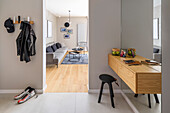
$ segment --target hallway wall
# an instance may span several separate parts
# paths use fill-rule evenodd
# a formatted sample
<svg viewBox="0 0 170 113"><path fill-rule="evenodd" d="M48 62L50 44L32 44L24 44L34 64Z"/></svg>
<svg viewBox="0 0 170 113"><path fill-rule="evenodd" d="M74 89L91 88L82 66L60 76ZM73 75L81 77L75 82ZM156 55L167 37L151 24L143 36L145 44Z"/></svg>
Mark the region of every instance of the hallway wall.
<svg viewBox="0 0 170 113"><path fill-rule="evenodd" d="M112 70L108 65L108 53L111 53L113 47L114 48L120 48L121 46L121 0L89 0L89 88L92 89L99 89L100 87L100 83L101 83L98 77L99 77L100 74L107 73L112 75L116 77L120 84L120 79L118 79L118 77ZM117 89L116 85L115 86Z"/></svg>
<svg viewBox="0 0 170 113"><path fill-rule="evenodd" d="M170 12L169 14L170 6L170 0L162 0L162 12L161 10L162 14L162 55L163 59L161 60L163 60L162 67L162 113L169 113L169 106L170 98L169 99L170 92L170 88L169 90L170 84L170 71L169 67L170 63L170 49L169 51L170 45L170 21L169 23L170 17Z"/></svg>
<svg viewBox="0 0 170 113"><path fill-rule="evenodd" d="M36 88L37 89L42 89L43 87L43 81L42 77L43 73L43 65L42 67L43 59L43 48L42 50L43 44L43 35L42 37L43 31L42 33L43 26L42 22L43 18L42 7L42 0L0 0L0 90L12 90L23 89L27 87L29 85ZM10 34L8 33L7 32L4 26L4 21L10 17L13 18L14 16L18 16L20 15L22 19L29 16L35 23L33 26L33 28L37 37L36 46L36 52L37 52L36 56L31 57L32 62L27 63L23 62L19 62L21 61L17 55L16 44L16 39L19 34L20 30L19 29L19 25L15 25L15 32Z"/></svg>

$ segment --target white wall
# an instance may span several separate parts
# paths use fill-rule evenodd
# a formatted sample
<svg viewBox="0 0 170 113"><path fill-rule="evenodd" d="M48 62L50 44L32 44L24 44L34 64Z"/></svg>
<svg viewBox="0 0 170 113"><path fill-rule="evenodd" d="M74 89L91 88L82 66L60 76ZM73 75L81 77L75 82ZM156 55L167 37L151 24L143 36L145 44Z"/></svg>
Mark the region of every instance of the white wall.
<svg viewBox="0 0 170 113"><path fill-rule="evenodd" d="M43 44L42 28L43 26L42 21L43 17L42 12L42 0L0 0L0 54L1 52L0 59L0 90L19 89L23 89L27 87L29 85L36 88L37 89L42 89L43 85L43 65L42 67L43 57L43 48L42 50ZM19 25L15 25L16 30L14 33L8 34L5 28L4 27L4 22L7 18L15 16L17 16L20 15L21 17L25 17L30 16L31 18L35 23L33 26L33 28L35 32L37 37L36 46L36 52L37 52L36 56L31 57L31 62L26 64L25 62L20 62L20 60L18 56L17 57L16 43L16 39L19 33Z"/></svg>
<svg viewBox="0 0 170 113"><path fill-rule="evenodd" d="M46 36L46 42L47 44L51 42L56 42L57 40L57 25L58 27L57 22L56 16L49 11L47 9L46 14L46 21L45 22L47 22L47 20L51 21L52 23L52 37L48 38Z"/></svg>
<svg viewBox="0 0 170 113"><path fill-rule="evenodd" d="M89 0L89 49L89 88L92 89L99 89L101 84L101 82L99 79L99 75L105 73L111 74L117 78L119 77L111 70L111 69L108 65L108 54L111 53L112 49L113 48L120 48L121 38L120 36L121 32L121 0ZM115 87L117 86L115 85L114 85Z"/></svg>
<svg viewBox="0 0 170 113"><path fill-rule="evenodd" d="M122 0L122 48L126 49L129 48L135 48L138 55L148 58L151 58L152 60L153 54L153 15L153 0Z"/></svg>
<svg viewBox="0 0 170 113"><path fill-rule="evenodd" d="M62 18L57 18L57 24L58 22L57 31L57 42L60 42L65 43L66 46L71 49L72 48L73 48L77 47L77 40L78 32L77 28L78 29L77 25L80 24L87 24L87 17L71 17L71 26L67 29L73 29L73 34L70 34L70 39L64 39L64 34L67 34L64 32L60 32L60 28L65 26L64 25L64 24L67 20L68 22L68 17L60 17Z"/></svg>
<svg viewBox="0 0 170 113"><path fill-rule="evenodd" d="M162 92L163 90L162 95L162 113L169 113L170 109L169 111L170 103L170 87L169 89L170 85L170 71L169 67L170 63L170 48L169 50L170 46L170 12L169 14L170 8L170 0L162 0L162 55L163 59L162 68Z"/></svg>
<svg viewBox="0 0 170 113"><path fill-rule="evenodd" d="M161 36L161 5L154 7L154 18L159 18L159 39L155 40L153 40L153 45L161 47L161 39L162 41Z"/></svg>

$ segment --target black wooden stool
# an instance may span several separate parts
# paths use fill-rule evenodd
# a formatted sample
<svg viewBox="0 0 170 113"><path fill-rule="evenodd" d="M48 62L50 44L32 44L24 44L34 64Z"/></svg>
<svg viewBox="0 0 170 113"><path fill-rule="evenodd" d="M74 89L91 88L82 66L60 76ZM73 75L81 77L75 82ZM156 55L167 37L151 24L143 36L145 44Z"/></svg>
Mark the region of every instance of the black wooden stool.
<svg viewBox="0 0 170 113"><path fill-rule="evenodd" d="M99 76L99 78L102 82L101 86L100 93L98 100L98 103L100 103L102 95L104 83L105 84L106 82L109 86L110 94L111 103L113 108L115 108L114 101L113 99L114 95L112 86L112 82L116 82L118 80L116 79L110 75L106 74L103 74Z"/></svg>
<svg viewBox="0 0 170 113"><path fill-rule="evenodd" d="M151 108L151 105L150 94L148 94L148 100L149 108ZM155 99L156 103L159 103L159 100L157 94L154 94ZM139 94L135 94L134 98L135 96L137 99L138 95ZM144 95L144 94L143 93L143 95Z"/></svg>

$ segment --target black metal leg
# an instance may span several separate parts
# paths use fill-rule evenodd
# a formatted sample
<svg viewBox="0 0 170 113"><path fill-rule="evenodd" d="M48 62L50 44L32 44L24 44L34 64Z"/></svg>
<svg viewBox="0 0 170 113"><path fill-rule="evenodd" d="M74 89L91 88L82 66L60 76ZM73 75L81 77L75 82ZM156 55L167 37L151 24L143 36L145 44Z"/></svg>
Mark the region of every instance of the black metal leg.
<svg viewBox="0 0 170 113"><path fill-rule="evenodd" d="M133 96L137 98L138 96L138 94L136 94Z"/></svg>
<svg viewBox="0 0 170 113"><path fill-rule="evenodd" d="M154 94L154 96L157 104L158 102L159 104L159 100L157 94Z"/></svg>
<svg viewBox="0 0 170 113"><path fill-rule="evenodd" d="M148 98L149 108L151 108L151 103L150 98L150 94L148 94Z"/></svg>
<svg viewBox="0 0 170 113"><path fill-rule="evenodd" d="M56 65L58 69L58 62Z"/></svg>
<svg viewBox="0 0 170 113"><path fill-rule="evenodd" d="M79 55L79 62L81 57L79 53Z"/></svg>
<svg viewBox="0 0 170 113"><path fill-rule="evenodd" d="M67 61L70 61L70 53L69 56L69 60Z"/></svg>
<svg viewBox="0 0 170 113"><path fill-rule="evenodd" d="M109 84L110 96L112 107L115 108L113 97L114 97L112 85L110 82Z"/></svg>
<svg viewBox="0 0 170 113"><path fill-rule="evenodd" d="M103 90L103 87L105 83L106 82L102 82L100 92L98 100L98 103L102 102L101 101L102 94Z"/></svg>

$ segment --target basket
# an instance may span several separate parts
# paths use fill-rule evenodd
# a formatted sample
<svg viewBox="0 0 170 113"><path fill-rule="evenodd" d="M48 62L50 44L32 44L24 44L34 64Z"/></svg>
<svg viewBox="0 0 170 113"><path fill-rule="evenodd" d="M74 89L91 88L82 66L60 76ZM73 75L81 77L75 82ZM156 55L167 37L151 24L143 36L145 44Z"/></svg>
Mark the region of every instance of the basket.
<svg viewBox="0 0 170 113"><path fill-rule="evenodd" d="M121 55L120 54L120 49L116 48L113 48L112 51L112 55L117 56Z"/></svg>

